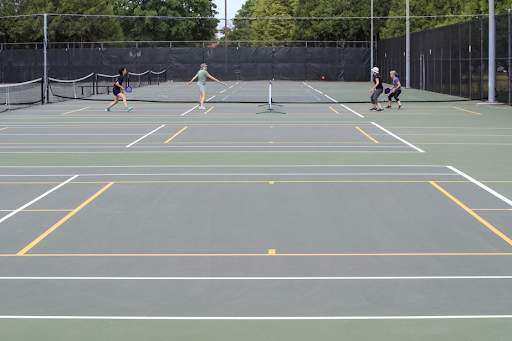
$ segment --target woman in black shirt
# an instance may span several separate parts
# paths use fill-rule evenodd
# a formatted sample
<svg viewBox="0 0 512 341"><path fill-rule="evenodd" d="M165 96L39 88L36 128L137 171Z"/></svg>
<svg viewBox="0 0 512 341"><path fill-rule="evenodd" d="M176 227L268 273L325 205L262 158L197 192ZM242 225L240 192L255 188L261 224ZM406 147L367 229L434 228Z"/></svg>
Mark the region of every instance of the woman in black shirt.
<svg viewBox="0 0 512 341"><path fill-rule="evenodd" d="M379 112L383 111L383 110L380 103L378 99L380 95L383 91L383 87L378 67L373 67L372 69L374 85L372 89L369 91L373 94L370 97L373 108L369 109L372 111L379 111ZM378 105L378 110L377 108Z"/></svg>

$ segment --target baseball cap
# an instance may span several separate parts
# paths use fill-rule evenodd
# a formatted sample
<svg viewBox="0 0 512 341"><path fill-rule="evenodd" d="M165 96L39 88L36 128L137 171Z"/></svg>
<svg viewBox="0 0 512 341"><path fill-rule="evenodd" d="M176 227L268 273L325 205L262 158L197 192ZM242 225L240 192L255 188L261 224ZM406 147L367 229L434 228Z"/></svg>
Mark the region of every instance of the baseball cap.
<svg viewBox="0 0 512 341"><path fill-rule="evenodd" d="M203 63L199 66L202 67L207 67L207 64Z"/></svg>
<svg viewBox="0 0 512 341"><path fill-rule="evenodd" d="M379 68L377 67L373 67L371 70L372 72L379 73Z"/></svg>

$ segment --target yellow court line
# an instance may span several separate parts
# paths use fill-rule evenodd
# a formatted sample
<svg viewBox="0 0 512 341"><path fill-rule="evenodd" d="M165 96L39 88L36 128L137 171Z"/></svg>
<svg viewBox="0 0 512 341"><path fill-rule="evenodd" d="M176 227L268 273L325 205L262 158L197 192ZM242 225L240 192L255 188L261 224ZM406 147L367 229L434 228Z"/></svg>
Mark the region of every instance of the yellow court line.
<svg viewBox="0 0 512 341"><path fill-rule="evenodd" d="M339 114L339 112L338 112L333 108L330 106L328 107L337 114Z"/></svg>
<svg viewBox="0 0 512 341"><path fill-rule="evenodd" d="M91 108L90 107L86 107L84 108L83 108L67 112L61 114L61 115L65 115L71 113L81 111L87 109Z"/></svg>
<svg viewBox="0 0 512 341"><path fill-rule="evenodd" d="M429 256L512 256L512 253L308 253L295 253L281 254L275 253L275 249L269 249L268 253L252 254L231 254L227 253L223 254L164 254L94 254L0 254L0 257L15 257L19 256L28 257L334 257L380 257Z"/></svg>
<svg viewBox="0 0 512 341"><path fill-rule="evenodd" d="M477 115L481 115L483 114L479 113L468 110L456 107L453 107L453 108L467 112L472 113Z"/></svg>
<svg viewBox="0 0 512 341"><path fill-rule="evenodd" d="M374 142L378 144L379 143L378 141L374 139L369 135L361 129L358 127L355 128L357 129L366 136Z"/></svg>
<svg viewBox="0 0 512 341"><path fill-rule="evenodd" d="M457 204L466 211L492 231L499 236L504 240L511 245L512 245L512 240L485 220L482 218L472 210L470 209L457 199L441 187L435 182L431 181L430 183Z"/></svg>
<svg viewBox="0 0 512 341"><path fill-rule="evenodd" d="M178 132L166 141L165 142L166 144L176 137L177 136L186 129L188 128L186 127L183 128Z"/></svg>
<svg viewBox="0 0 512 341"><path fill-rule="evenodd" d="M97 197L107 189L115 183L111 182L100 190L68 214L58 222L45 232L41 235L20 251L17 255L23 255L27 252L47 236L79 211L89 203Z"/></svg>
<svg viewBox="0 0 512 341"><path fill-rule="evenodd" d="M213 109L215 108L213 106L205 112L203 113L206 114L212 110Z"/></svg>
<svg viewBox="0 0 512 341"><path fill-rule="evenodd" d="M3 127L5 128L0 128L0 130L4 130L9 128L7 127Z"/></svg>

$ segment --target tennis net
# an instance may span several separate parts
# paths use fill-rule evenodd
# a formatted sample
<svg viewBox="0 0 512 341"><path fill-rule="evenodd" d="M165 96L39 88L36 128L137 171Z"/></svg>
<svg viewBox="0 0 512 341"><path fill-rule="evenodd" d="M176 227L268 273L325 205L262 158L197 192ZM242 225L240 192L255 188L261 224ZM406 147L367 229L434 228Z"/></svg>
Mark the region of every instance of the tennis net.
<svg viewBox="0 0 512 341"><path fill-rule="evenodd" d="M0 84L0 104L4 105L0 112L22 108L37 104L43 104L43 86L42 77L37 79L21 83L7 84Z"/></svg>
<svg viewBox="0 0 512 341"><path fill-rule="evenodd" d="M94 94L94 72L84 77L78 79L68 80L57 79L49 77L48 79L49 93L49 102L57 102L66 100L71 99L81 99L89 97Z"/></svg>

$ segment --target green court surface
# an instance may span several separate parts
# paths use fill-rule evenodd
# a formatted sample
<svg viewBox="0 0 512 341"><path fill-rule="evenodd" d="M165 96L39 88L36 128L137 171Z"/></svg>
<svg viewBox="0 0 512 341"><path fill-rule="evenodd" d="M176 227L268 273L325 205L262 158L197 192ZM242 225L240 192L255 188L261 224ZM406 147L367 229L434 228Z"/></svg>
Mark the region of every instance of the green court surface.
<svg viewBox="0 0 512 341"><path fill-rule="evenodd" d="M370 83L291 83L283 90L276 81L275 93L283 98L281 112L264 111L266 84L245 82L226 88L211 83L205 111L188 102L197 89L173 82L155 92L163 100L172 89L174 103L132 101L133 111L126 113L121 103L105 113L109 97L101 96L91 100L72 100L0 113L0 333L0 339L5 340L424 340L509 340L512 333L512 108L501 105L479 105L474 101L455 101L449 96L404 89L401 98L405 108L373 112L369 103L342 102L349 95L356 101L363 101Z"/></svg>

